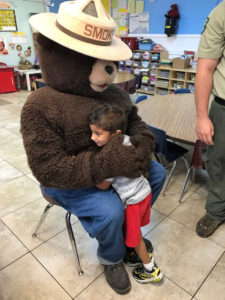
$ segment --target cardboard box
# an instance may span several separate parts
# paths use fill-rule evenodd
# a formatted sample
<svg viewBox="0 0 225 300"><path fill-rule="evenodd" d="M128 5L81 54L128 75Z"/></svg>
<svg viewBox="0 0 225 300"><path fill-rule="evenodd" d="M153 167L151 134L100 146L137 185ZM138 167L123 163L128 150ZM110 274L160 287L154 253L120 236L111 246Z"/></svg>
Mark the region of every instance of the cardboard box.
<svg viewBox="0 0 225 300"><path fill-rule="evenodd" d="M181 69L189 68L190 66L190 58L183 59L179 57L175 58L172 61L172 68Z"/></svg>
<svg viewBox="0 0 225 300"><path fill-rule="evenodd" d="M161 52L160 53L160 60L167 60L168 58L168 52L167 51L163 51Z"/></svg>

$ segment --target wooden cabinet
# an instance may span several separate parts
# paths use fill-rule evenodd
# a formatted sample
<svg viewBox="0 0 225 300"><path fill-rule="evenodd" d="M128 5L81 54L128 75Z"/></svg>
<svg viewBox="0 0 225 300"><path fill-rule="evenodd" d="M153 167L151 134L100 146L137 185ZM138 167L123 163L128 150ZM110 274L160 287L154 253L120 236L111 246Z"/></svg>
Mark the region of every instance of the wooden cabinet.
<svg viewBox="0 0 225 300"><path fill-rule="evenodd" d="M168 52L158 52L143 50L134 50L132 59L125 61L120 63L120 70L124 70L136 75L142 74L142 82L141 87L136 91L151 95L160 94L158 95L173 94L177 88L178 89L183 88L188 89L192 92L194 92L195 79L196 73L196 69L186 68L188 69L177 69L166 66L159 66L161 60L168 60Z"/></svg>
<svg viewBox="0 0 225 300"><path fill-rule="evenodd" d="M173 68L160 66L156 71L155 93L156 94L164 95L167 94L173 94L177 88L178 89L183 88L188 89L192 92L194 92L194 87L196 72L196 71L197 70L188 68L189 69L175 69Z"/></svg>
<svg viewBox="0 0 225 300"><path fill-rule="evenodd" d="M0 94L2 93L13 92L17 91L16 86L14 72L14 68L12 67L0 67Z"/></svg>
<svg viewBox="0 0 225 300"><path fill-rule="evenodd" d="M140 92L151 94L154 94L155 88L156 68L159 67L160 60L163 59L168 58L168 53L166 52L158 52L147 50L134 50L133 55L131 59L120 63L120 70L124 70L129 72L135 75L137 75L141 74L142 76L142 83L140 89L137 90Z"/></svg>

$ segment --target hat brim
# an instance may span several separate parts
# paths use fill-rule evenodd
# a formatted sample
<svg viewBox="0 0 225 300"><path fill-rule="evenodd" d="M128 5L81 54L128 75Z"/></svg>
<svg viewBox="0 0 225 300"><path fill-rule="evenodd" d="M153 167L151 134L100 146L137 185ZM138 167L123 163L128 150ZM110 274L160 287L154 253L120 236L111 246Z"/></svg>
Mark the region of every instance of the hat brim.
<svg viewBox="0 0 225 300"><path fill-rule="evenodd" d="M85 42L69 36L60 30L56 25L56 20L57 14L51 13L41 13L30 17L29 21L32 27L43 35L59 44L83 54L89 56L104 60L119 61L127 60L132 57L132 52L130 48L123 42L118 37L114 36L113 37L111 45L107 46L96 45L91 43Z"/></svg>

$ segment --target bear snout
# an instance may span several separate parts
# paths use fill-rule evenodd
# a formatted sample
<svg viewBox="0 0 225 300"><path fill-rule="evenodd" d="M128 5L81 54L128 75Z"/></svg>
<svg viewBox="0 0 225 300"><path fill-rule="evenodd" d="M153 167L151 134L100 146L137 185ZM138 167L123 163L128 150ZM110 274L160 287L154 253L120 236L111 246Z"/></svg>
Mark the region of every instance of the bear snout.
<svg viewBox="0 0 225 300"><path fill-rule="evenodd" d="M108 65L106 67L105 65L105 70L110 76L112 74L114 70L112 66Z"/></svg>

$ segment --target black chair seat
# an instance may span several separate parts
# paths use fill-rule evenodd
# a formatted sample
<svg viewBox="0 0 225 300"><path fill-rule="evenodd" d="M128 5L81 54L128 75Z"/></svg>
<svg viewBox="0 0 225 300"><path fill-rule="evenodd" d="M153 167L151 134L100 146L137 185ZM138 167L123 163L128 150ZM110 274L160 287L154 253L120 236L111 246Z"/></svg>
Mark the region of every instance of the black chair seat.
<svg viewBox="0 0 225 300"><path fill-rule="evenodd" d="M167 153L165 155L166 160L169 162L171 162L182 156L188 152L189 151L185 148L179 145L169 141L167 141Z"/></svg>
<svg viewBox="0 0 225 300"><path fill-rule="evenodd" d="M185 148L179 145L168 140L167 141L167 136L165 131L150 125L147 125L150 131L154 134L155 138L155 155L158 161L160 161L159 156L160 155L164 157L167 161L168 162L173 162L173 165L168 177L163 193L164 196L168 186L173 174L176 164L176 160L181 157L182 157L185 163L187 170L189 169L189 165L184 155L189 151Z"/></svg>

